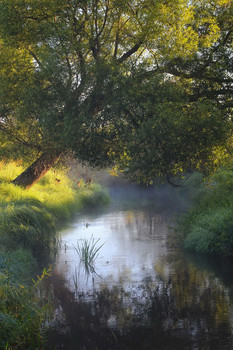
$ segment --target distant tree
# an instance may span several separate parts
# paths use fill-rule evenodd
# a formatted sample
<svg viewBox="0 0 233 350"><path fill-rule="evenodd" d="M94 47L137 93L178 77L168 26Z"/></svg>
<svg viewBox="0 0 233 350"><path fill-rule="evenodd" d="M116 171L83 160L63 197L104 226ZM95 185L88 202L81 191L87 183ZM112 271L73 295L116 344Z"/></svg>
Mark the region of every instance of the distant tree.
<svg viewBox="0 0 233 350"><path fill-rule="evenodd" d="M180 167L187 169L188 150L182 159L181 148L172 147L172 143L177 140L177 131L184 151L191 140L196 150L189 156L196 158L192 163L193 168L205 153L205 160L209 150L222 140L218 132L205 140L203 120L209 119L206 128L214 125L224 131L225 121L215 102L196 107L198 102L208 97L202 93L202 84L197 73L199 65L204 66L200 77L208 76L209 66L203 63L203 57L209 57L212 51L220 52L218 48L228 44L231 34L227 32L227 22L230 26L230 18L226 11L232 11L231 2L224 0L191 2L187 0L164 1L160 0L131 1L113 0L41 0L0 0L0 80L0 135L8 135L4 147L9 150L19 144L23 155L28 154L35 160L29 168L13 181L17 184L29 188L55 164L57 160L70 151L75 157L94 166L104 166L118 162L122 166L137 165L142 156L146 168L154 167L154 172L143 173L138 178L162 174L173 173ZM183 101L177 105L177 101L164 95L167 85L163 80L167 81L172 74L177 77L170 86L183 84ZM155 170L159 162L151 162L155 157L155 152L151 152L151 157L145 157L149 150L157 148L159 136L167 146L159 155L160 171ZM188 139L189 121L195 120L201 109L200 128L194 126ZM168 134L163 127L164 116L168 119L166 123L170 123L169 132L174 128L167 141ZM200 130L204 141L196 143L198 130ZM220 73L222 79L225 61L220 62ZM213 101L221 103L216 89ZM153 91L161 90L154 98L150 92L151 86ZM210 118L214 113L215 118L211 126ZM207 153L200 150L207 145ZM218 69L211 63L213 72ZM140 80L145 88L140 90ZM141 156L136 151L141 146ZM224 24L220 23L222 17ZM162 99L162 104L157 100Z"/></svg>

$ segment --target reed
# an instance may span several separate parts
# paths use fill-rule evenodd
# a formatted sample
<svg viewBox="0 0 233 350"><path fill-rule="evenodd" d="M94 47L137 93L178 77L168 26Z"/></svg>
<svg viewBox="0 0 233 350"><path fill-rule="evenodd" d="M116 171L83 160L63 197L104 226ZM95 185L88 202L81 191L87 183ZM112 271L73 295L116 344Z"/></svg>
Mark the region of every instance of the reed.
<svg viewBox="0 0 233 350"><path fill-rule="evenodd" d="M90 239L84 239L83 243L82 244L78 242L76 246L74 246L75 249L79 257L81 262L84 263L85 268L93 272L94 270L94 265L95 261L99 254L100 249L103 247L104 243L100 245L97 245L100 240L100 238L96 240L95 240L93 236L92 235Z"/></svg>

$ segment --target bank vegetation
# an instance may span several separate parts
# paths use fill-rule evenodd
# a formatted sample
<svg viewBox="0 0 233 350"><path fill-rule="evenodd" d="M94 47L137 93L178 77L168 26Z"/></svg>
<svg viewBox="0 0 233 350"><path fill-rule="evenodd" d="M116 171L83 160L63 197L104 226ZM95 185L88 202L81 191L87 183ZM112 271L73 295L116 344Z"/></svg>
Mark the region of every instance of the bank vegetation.
<svg viewBox="0 0 233 350"><path fill-rule="evenodd" d="M110 200L107 191L95 184L86 185L84 181L71 182L64 172L55 170L49 172L30 190L26 191L22 188L11 183L12 179L23 170L21 165L16 162L2 163L0 165L0 326L0 349L42 349L46 335L46 321L49 309L49 296L43 295L41 283L50 273L51 267L39 264L42 255L49 255L53 249L57 249L57 242L56 229L60 224L85 207L106 203Z"/></svg>

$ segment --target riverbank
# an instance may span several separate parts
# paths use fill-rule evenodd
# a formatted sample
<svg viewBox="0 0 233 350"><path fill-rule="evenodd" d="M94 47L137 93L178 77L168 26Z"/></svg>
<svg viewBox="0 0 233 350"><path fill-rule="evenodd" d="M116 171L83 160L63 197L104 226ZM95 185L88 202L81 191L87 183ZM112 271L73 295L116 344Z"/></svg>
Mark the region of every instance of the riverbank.
<svg viewBox="0 0 233 350"><path fill-rule="evenodd" d="M185 248L189 249L202 254L208 254L224 256L233 256L233 171L230 167L226 169L220 169L212 176L206 179L205 180L201 174L195 174L187 185L187 189L192 191L191 196L193 199L193 204L190 210L183 216L179 222L178 228L176 231Z"/></svg>
<svg viewBox="0 0 233 350"><path fill-rule="evenodd" d="M87 186L81 181L76 184L70 181L64 173L56 171L51 171L47 174L35 185L27 191L10 183L22 170L21 166L14 162L9 163L0 163L0 293L0 349L43 349L44 334L42 326L45 320L48 306L48 298L41 295L41 281L49 274L49 270L42 271L36 276L38 269L38 258L42 252L49 251L52 243L56 244L56 228L63 222L67 220L76 212L88 206L100 205L108 203L109 196L106 190L95 184Z"/></svg>

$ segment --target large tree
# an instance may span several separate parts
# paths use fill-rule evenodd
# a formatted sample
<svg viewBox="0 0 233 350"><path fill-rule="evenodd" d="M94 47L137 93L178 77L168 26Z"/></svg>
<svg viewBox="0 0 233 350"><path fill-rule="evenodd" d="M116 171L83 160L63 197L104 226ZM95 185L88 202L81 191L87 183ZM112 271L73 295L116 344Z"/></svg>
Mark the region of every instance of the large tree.
<svg viewBox="0 0 233 350"><path fill-rule="evenodd" d="M139 82L134 78L131 84L131 88L124 92L123 98L128 100L123 109L119 106L116 111L117 115L131 115L125 128L128 132L127 143L125 141L124 152L118 161L118 167L127 174L129 178L135 181L152 184L158 177L173 184L173 178L177 178L197 169L205 173L213 172L219 164L222 157L226 157L231 148L230 141L233 129L231 120L226 116L226 112L218 107L216 101L204 100L191 101L194 95L190 96L181 84L168 78L163 82L158 75L151 79L139 77Z"/></svg>
<svg viewBox="0 0 233 350"><path fill-rule="evenodd" d="M150 165L155 169L160 166L159 171L150 172L149 177L160 174L174 173L174 169L187 164L188 152L182 157L175 147L170 147L173 141L168 138L167 147L158 152L157 141L160 136L166 144L167 131L163 127L163 118L173 129L173 140L177 138L175 125L179 124L179 137L184 150L189 143L187 136L190 126L202 107L191 108L189 103L197 103L203 99L203 84L197 75L199 65L203 65L202 78L204 71L207 77L212 57L228 42L231 35L220 21L221 15L228 24L226 11L232 11L232 5L227 0L199 1L174 0L176 1L148 0L141 1L101 0L0 0L0 7L0 76L1 80L0 93L0 133L7 136L13 145L19 144L24 153L32 155L36 159L30 167L13 182L28 188L44 174L61 157L68 152L72 152L77 158L88 162L92 165L105 166L117 161L130 169L129 164L137 167L138 161L135 156L137 148L142 144L142 160L146 159L147 149L154 149L145 166L149 167L151 158L156 160ZM201 147L211 150L221 138L218 133L197 144L198 125L191 136L195 134L192 144L196 151L190 154L196 159L202 159ZM206 123L206 134L219 127L219 121L224 120L222 131L226 130L224 118L215 105L211 104L206 108L207 112L204 116L218 115L211 123ZM164 94L164 88L171 75L178 77L169 83L170 89L176 89L182 81L183 87L177 99ZM150 88L162 91L158 95L161 103L149 93ZM226 71L222 64L218 71L222 78ZM215 101L221 94L215 89ZM146 137L147 129L155 134ZM140 81L144 83L144 89L140 88ZM169 104L170 113L164 109ZM226 83L221 81L220 86Z"/></svg>

